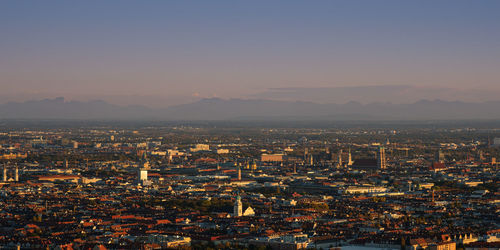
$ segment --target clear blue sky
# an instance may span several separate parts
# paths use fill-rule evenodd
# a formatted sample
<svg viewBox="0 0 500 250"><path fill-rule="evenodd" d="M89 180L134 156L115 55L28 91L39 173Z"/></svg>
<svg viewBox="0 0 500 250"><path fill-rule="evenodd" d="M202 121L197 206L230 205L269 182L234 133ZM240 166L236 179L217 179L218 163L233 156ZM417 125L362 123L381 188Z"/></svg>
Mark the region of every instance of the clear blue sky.
<svg viewBox="0 0 500 250"><path fill-rule="evenodd" d="M175 103L195 97L241 97L265 91L269 88L358 86L371 85L406 85L500 90L500 1L434 1L377 1L373 0L323 1L68 1L14 1L0 1L0 95L5 100L62 96L70 98L117 98L131 96L160 100L167 99L166 103Z"/></svg>

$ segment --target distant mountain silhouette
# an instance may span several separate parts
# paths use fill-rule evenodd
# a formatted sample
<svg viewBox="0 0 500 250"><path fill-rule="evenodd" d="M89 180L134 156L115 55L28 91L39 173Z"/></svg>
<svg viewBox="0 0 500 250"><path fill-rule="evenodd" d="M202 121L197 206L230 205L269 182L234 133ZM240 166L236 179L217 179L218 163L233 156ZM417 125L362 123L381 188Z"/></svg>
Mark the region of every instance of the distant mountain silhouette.
<svg viewBox="0 0 500 250"><path fill-rule="evenodd" d="M70 101L65 101L63 97L59 97L54 99L47 99L36 101L29 101L20 103L12 102L0 105L0 118L7 119L144 119L153 117L153 111L146 107L136 106L119 106L107 103L99 100L86 102Z"/></svg>
<svg viewBox="0 0 500 250"><path fill-rule="evenodd" d="M373 85L371 86L319 87L285 88L270 88L262 92L249 95L247 98L252 99L265 99L285 101L311 101L317 103L335 103L339 104L354 101L365 103L384 102L389 99L392 103L413 103L423 99L438 100L460 100L464 102L491 101L497 101L500 93L500 90L490 90L478 88L470 89L465 89L449 88L434 86L392 85Z"/></svg>
<svg viewBox="0 0 500 250"><path fill-rule="evenodd" d="M66 101L62 98L56 98L37 101L29 101L20 103L12 102L0 105L0 119L91 119L114 120L261 120L381 120L435 120L466 119L500 119L500 102L491 102L475 103L422 100L411 104L374 103L365 105L355 102L349 102L345 104L320 104L309 102L294 102L267 100L221 99L217 98L205 99L192 103L174 106L164 109L153 109L142 106L119 106L100 101L79 102L75 101Z"/></svg>
<svg viewBox="0 0 500 250"><path fill-rule="evenodd" d="M410 104L371 103L366 105L356 102L349 102L345 104L320 104L309 102L294 102L263 100L222 99L212 98L189 104L175 106L168 109L168 114L175 118L186 120L222 120L226 119L249 120L253 119L274 120L302 120L306 119L327 120L435 120L458 119L500 119L500 102L469 103L461 102L450 102L438 100L433 101L423 100Z"/></svg>

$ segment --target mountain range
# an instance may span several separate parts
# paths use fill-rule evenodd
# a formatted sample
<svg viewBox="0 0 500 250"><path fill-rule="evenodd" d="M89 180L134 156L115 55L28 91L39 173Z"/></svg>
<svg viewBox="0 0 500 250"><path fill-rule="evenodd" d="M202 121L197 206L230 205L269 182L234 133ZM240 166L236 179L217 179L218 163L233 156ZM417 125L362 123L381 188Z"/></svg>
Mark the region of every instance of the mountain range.
<svg viewBox="0 0 500 250"><path fill-rule="evenodd" d="M368 104L363 104L356 102L350 102L343 104L322 104L310 102L297 102L256 99L226 99L214 98L204 99L188 104L184 104L161 109L155 109L143 106L121 106L108 103L100 100L84 102L74 101L67 101L61 97L57 98L23 102L10 102L0 105L0 119L81 119L104 120L163 120L167 121L184 120L270 120L274 121L287 120L421 120L453 120L476 119L500 119L500 101L475 103L469 102L455 102L436 100L423 100L409 104L374 103Z"/></svg>

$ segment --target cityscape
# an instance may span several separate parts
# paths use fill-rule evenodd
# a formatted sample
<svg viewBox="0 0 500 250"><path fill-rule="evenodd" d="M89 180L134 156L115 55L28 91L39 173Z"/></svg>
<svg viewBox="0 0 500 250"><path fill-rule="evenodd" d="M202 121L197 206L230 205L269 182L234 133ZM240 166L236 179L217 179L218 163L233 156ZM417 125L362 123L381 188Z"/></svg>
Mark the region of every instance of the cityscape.
<svg viewBox="0 0 500 250"><path fill-rule="evenodd" d="M250 1L216 0L165 1L107 0L64 1L59 0L0 0L0 250L302 250L500 250L500 0L327 0L254 0Z"/></svg>
<svg viewBox="0 0 500 250"><path fill-rule="evenodd" d="M59 128L4 128L0 140L3 171L0 194L0 244L8 248L99 249L190 249L355 249L361 247L376 249L495 249L500 246L499 211L499 175L497 159L500 153L500 130L496 128L409 126L354 125L336 128L296 128L201 125L178 125L167 126L67 126Z"/></svg>

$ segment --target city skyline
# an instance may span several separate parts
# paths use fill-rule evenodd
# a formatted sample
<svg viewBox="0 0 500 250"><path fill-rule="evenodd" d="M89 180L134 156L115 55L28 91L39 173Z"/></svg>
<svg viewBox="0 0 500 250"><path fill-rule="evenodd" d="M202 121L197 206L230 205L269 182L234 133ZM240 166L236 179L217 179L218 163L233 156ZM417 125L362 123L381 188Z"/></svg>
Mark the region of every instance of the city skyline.
<svg viewBox="0 0 500 250"><path fill-rule="evenodd" d="M409 1L394 0L240 1L229 0L189 1L86 0L0 1L0 249L50 249L81 250L100 249L259 250L327 249L332 250L459 250L500 249L500 51L500 0L431 0Z"/></svg>

